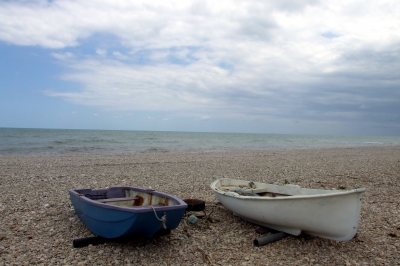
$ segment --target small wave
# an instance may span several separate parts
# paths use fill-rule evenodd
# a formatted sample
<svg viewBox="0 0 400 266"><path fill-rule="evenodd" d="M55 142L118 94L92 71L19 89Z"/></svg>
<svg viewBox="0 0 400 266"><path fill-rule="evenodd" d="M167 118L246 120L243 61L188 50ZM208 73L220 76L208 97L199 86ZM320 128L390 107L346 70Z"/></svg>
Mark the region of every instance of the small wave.
<svg viewBox="0 0 400 266"><path fill-rule="evenodd" d="M169 150L161 148L151 147L147 149L141 152L144 153L150 153L154 152L159 153L165 153L169 152Z"/></svg>

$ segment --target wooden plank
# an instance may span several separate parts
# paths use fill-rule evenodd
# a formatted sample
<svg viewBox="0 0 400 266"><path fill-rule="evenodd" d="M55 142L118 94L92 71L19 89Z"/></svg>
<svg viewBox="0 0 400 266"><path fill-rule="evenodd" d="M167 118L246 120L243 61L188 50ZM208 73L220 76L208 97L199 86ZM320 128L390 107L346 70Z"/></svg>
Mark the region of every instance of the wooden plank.
<svg viewBox="0 0 400 266"><path fill-rule="evenodd" d="M135 200L139 200L139 198L137 197L126 197L122 198L117 198L103 199L95 200L103 203L111 202L128 201Z"/></svg>
<svg viewBox="0 0 400 266"><path fill-rule="evenodd" d="M249 189L245 190L246 193L250 193L253 192L258 194L261 193L269 193L279 196L277 195L282 196L290 196L292 195L277 193L270 191L270 189L266 188L260 188L258 189Z"/></svg>

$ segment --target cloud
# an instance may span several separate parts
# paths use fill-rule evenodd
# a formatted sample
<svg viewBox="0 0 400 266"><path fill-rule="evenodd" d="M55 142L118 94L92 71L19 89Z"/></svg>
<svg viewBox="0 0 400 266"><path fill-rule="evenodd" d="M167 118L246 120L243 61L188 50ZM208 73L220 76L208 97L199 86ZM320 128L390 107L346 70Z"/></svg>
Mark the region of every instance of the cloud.
<svg viewBox="0 0 400 266"><path fill-rule="evenodd" d="M105 49L96 49L96 54L100 55L101 56L106 56L107 54L107 50Z"/></svg>
<svg viewBox="0 0 400 266"><path fill-rule="evenodd" d="M57 53L53 52L52 55L55 58L59 60L64 61L70 59L71 59L75 56L73 54L69 52L61 53Z"/></svg>
<svg viewBox="0 0 400 266"><path fill-rule="evenodd" d="M61 98L77 104L103 107L108 109L164 111L196 115L200 113L207 117L231 117L292 119L310 121L351 121L355 119L378 122L375 114L386 115L399 124L399 116L392 112L399 110L400 58L400 4L394 1L367 2L334 0L328 1L277 1L271 2L249 1L71 1L61 0L52 2L44 1L25 2L21 1L0 3L0 40L11 44L36 46L51 49L52 56L62 61L67 70L61 79L79 84L80 90L69 91L45 90L46 95ZM91 47L92 53L83 53Z"/></svg>
<svg viewBox="0 0 400 266"><path fill-rule="evenodd" d="M115 51L113 53L113 57L114 55L117 59L122 60L128 60L129 58L129 56L125 55L124 56L121 52Z"/></svg>
<svg viewBox="0 0 400 266"><path fill-rule="evenodd" d="M214 39L235 39L239 37L254 36L258 39L269 38L268 31L276 26L272 15L265 15L273 12L275 7L269 4L263 5L256 2L224 1L216 3L212 1L121 1L117 3L113 1L73 1L60 0L52 2L43 1L21 2L1 2L0 7L0 13L3 21L0 25L0 38L4 41L20 45L37 45L56 49L79 45L87 38L97 33L109 34L118 37L124 45L139 48L147 47L154 48L176 47L197 45L201 42L206 43ZM308 3L294 5L293 10L304 8ZM290 4L286 2L285 7L280 3L281 8L286 9Z"/></svg>

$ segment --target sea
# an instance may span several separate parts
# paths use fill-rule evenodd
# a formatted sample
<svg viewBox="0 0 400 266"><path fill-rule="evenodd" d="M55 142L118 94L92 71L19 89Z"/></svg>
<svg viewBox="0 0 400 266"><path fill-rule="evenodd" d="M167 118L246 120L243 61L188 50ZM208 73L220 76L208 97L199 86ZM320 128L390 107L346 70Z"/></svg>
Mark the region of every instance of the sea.
<svg viewBox="0 0 400 266"><path fill-rule="evenodd" d="M301 149L344 147L387 146L400 145L400 136L345 136L311 135L274 134L230 133L192 132L135 131L115 130L89 130L67 129L36 129L14 128L0 128L0 155L42 155L65 154L116 154L149 153L190 152L211 152L245 150L268 150Z"/></svg>

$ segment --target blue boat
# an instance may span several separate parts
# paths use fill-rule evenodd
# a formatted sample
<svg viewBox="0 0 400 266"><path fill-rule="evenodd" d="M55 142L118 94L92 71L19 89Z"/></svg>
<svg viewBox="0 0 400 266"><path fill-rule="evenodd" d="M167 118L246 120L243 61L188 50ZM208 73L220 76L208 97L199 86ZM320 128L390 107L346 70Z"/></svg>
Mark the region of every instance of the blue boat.
<svg viewBox="0 0 400 266"><path fill-rule="evenodd" d="M89 189L77 189L69 190L70 198L76 214L92 233L98 236L109 239L119 238L134 235L145 237L151 237L158 232L166 231L176 229L180 223L187 205L184 201L174 196L150 189L145 189L126 186L121 187L112 187L108 189L95 190Z"/></svg>

